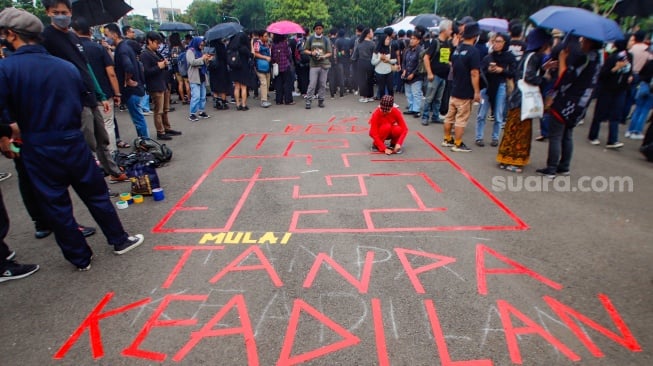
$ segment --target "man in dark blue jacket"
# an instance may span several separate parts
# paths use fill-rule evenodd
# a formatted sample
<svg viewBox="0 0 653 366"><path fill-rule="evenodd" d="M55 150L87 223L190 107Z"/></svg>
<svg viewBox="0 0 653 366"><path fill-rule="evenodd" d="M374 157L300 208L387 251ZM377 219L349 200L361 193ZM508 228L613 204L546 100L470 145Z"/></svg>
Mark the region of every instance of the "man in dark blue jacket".
<svg viewBox="0 0 653 366"><path fill-rule="evenodd" d="M65 258L80 270L89 270L93 253L86 241L73 215L73 209L68 189L71 185L87 207L114 249L114 254L122 254L140 245L144 239L142 235L129 236L125 231L109 198L107 185L81 132L82 98L86 91L80 72L73 64L48 54L38 42L43 26L39 19L30 13L14 8L7 8L0 13L0 36L9 47L16 49L15 53L0 64L0 110L8 109L11 120L16 121L23 144L20 151L25 168L34 185L38 197ZM9 139L0 139L0 150L8 157L13 158L17 154L9 148ZM18 138L18 129L13 135Z"/></svg>

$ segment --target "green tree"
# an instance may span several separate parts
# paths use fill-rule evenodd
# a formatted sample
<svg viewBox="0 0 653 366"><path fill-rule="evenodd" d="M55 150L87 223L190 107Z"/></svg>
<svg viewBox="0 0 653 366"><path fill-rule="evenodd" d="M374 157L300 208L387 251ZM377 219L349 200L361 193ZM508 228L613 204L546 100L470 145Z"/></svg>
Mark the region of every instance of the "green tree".
<svg viewBox="0 0 653 366"><path fill-rule="evenodd" d="M266 13L265 0L240 0L235 3L236 4L231 12L231 16L237 18L246 29L258 29L265 28L267 24ZM231 21L234 19L227 19L227 21Z"/></svg>
<svg viewBox="0 0 653 366"><path fill-rule="evenodd" d="M150 29L150 25L151 21L147 19L147 17L142 15L138 15L134 14L136 15L130 15L126 16L123 20L124 25L130 25L131 27L145 31L149 31Z"/></svg>
<svg viewBox="0 0 653 366"><path fill-rule="evenodd" d="M310 28L315 21L322 21L325 25L330 24L330 19L329 10L325 0L268 0L266 4L266 9L268 22L272 22L280 20L291 20L299 24L301 24Z"/></svg>
<svg viewBox="0 0 653 366"><path fill-rule="evenodd" d="M194 0L189 6L186 12L187 17L193 20L189 23L193 25L198 24L205 24L210 27L211 27L221 22L221 17L218 16L218 5L215 1L207 0Z"/></svg>

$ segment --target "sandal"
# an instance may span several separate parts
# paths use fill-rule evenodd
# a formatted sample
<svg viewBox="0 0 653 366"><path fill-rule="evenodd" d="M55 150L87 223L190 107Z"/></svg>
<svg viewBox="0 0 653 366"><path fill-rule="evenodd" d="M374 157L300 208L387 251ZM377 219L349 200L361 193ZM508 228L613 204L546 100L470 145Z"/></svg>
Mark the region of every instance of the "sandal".
<svg viewBox="0 0 653 366"><path fill-rule="evenodd" d="M118 141L117 143L117 147L120 148L129 148L132 146L127 143L123 141Z"/></svg>
<svg viewBox="0 0 653 366"><path fill-rule="evenodd" d="M516 173L522 173L523 171L523 169L521 167L512 165L509 165L505 167L505 170L508 171Z"/></svg>

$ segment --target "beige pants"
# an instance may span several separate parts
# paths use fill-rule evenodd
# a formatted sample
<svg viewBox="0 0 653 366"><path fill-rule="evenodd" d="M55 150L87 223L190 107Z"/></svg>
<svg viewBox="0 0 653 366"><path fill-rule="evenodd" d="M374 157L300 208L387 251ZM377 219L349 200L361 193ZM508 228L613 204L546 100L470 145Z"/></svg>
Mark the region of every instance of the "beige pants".
<svg viewBox="0 0 653 366"><path fill-rule="evenodd" d="M155 128L158 134L164 134L166 130L172 129L168 119L168 114L170 98L170 91L168 90L165 92L150 92L150 97L154 103L153 113L154 111L154 122Z"/></svg>
<svg viewBox="0 0 653 366"><path fill-rule="evenodd" d="M271 75L268 71L268 73L261 73L257 71L257 75L260 83L260 92L261 100L262 102L267 101L268 101L268 93L271 79Z"/></svg>

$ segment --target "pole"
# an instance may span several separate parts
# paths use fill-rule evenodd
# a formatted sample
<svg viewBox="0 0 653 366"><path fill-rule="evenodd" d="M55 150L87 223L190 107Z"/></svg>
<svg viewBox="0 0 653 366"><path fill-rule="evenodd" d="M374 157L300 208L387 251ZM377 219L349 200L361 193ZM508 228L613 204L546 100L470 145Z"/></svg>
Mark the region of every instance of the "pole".
<svg viewBox="0 0 653 366"><path fill-rule="evenodd" d="M438 4L438 0L435 0L434 3L434 14L438 15L437 14Z"/></svg>
<svg viewBox="0 0 653 366"><path fill-rule="evenodd" d="M172 20L174 23L175 19L175 12L173 7L173 3L172 0L170 0L171 11L172 15Z"/></svg>
<svg viewBox="0 0 653 366"><path fill-rule="evenodd" d="M402 18L405 17L405 12L406 0L403 0L402 5Z"/></svg>
<svg viewBox="0 0 653 366"><path fill-rule="evenodd" d="M159 24L163 23L162 22L161 11L159 5L159 0L156 0L157 14L158 12Z"/></svg>

